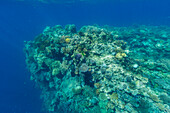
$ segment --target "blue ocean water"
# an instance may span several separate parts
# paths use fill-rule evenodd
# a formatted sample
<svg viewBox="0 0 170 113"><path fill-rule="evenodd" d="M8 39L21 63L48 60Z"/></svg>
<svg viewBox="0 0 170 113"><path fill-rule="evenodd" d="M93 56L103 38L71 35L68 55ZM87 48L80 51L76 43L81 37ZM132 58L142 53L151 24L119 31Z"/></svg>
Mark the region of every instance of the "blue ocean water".
<svg viewBox="0 0 170 113"><path fill-rule="evenodd" d="M155 25L161 25L170 26L170 6L169 8L170 0L112 0L100 1L96 0L86 1L79 1L77 0L74 2L63 1L59 3L46 3L38 2L35 0L18 1L12 0L0 1L0 53L1 51L0 60L1 64L0 69L0 113L42 113L41 106L42 108L42 102L39 96L41 92L34 87L34 83L29 80L30 73L26 70L25 57L23 50L25 40L33 40L35 36L42 32L43 29L47 26L53 26L57 24L63 25L70 24L75 24L79 28L84 25L91 25L96 24L101 25L124 26L129 26L134 24Z"/></svg>

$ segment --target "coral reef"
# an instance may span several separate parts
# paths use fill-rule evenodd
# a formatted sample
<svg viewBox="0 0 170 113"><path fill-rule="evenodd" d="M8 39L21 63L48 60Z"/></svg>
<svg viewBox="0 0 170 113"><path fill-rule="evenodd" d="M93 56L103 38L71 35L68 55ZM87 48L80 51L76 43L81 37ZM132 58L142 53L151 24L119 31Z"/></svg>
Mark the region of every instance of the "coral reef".
<svg viewBox="0 0 170 113"><path fill-rule="evenodd" d="M42 91L41 97L44 101L44 107L47 112L54 113L62 112L65 113L140 113L166 113L170 112L170 92L169 94L170 86L170 58L169 60L170 52L170 28L166 27L143 26L121 27L113 27L83 26L78 32L75 25L66 25L64 29L60 24L53 27L46 27L42 34L38 35L33 41L25 41L25 50L27 66L31 74L31 78Z"/></svg>

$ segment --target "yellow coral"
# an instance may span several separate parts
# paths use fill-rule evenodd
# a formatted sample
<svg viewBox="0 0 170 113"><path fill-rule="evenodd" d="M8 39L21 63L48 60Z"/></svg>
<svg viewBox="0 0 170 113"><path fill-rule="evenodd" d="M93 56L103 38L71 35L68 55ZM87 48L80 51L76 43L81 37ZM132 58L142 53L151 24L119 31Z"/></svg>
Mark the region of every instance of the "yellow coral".
<svg viewBox="0 0 170 113"><path fill-rule="evenodd" d="M128 56L125 54L127 53L125 53L120 54L124 57Z"/></svg>
<svg viewBox="0 0 170 113"><path fill-rule="evenodd" d="M118 59L122 59L122 58L127 56L126 53L122 53L120 52L118 53L117 53L115 57Z"/></svg>
<svg viewBox="0 0 170 113"><path fill-rule="evenodd" d="M66 38L65 41L67 43L71 42L70 41L70 38Z"/></svg>
<svg viewBox="0 0 170 113"><path fill-rule="evenodd" d="M115 57L118 59L122 59L123 58L121 54L122 53L117 53Z"/></svg>

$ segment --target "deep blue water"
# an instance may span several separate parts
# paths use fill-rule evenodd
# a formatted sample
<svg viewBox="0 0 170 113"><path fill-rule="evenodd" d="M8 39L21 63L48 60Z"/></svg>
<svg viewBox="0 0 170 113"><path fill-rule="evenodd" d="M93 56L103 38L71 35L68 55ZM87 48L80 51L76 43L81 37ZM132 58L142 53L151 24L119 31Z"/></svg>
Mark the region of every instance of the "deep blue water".
<svg viewBox="0 0 170 113"><path fill-rule="evenodd" d="M0 2L0 60L1 64L0 71L0 113L42 113L41 109L42 103L39 97L40 93L38 89L34 88L34 83L29 80L30 73L27 71L25 63L25 58L23 50L24 44L24 40L31 40L37 35L42 32L46 25L51 26L58 24L64 25L69 24L76 24L77 28L79 28L84 25L95 24L103 25L124 26L129 26L134 24L157 25L163 25L170 26L170 0L126 0L118 1L120 0L115 0L104 2L100 2L86 3L78 2L71 4L65 4L67 3L59 4L47 4L35 2L19 2L6 0L2 1L2 0Z"/></svg>

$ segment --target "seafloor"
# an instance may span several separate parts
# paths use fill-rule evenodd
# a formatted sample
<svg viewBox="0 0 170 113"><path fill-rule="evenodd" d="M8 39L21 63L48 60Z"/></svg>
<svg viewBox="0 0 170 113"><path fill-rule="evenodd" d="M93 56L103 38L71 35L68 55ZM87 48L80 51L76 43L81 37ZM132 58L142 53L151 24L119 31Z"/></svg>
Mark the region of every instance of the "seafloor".
<svg viewBox="0 0 170 113"><path fill-rule="evenodd" d="M63 28L60 24L53 27L46 27L42 34L38 35L33 41L25 41L25 50L27 66L31 74L31 78L42 91L41 97L44 101L43 108L45 108L46 112L55 113L59 113L59 111L63 113L166 113L170 112L170 36L170 28L163 26L140 26L136 25L129 27L114 27L106 26L102 27L98 26L83 26L78 32L75 25L67 25Z"/></svg>

